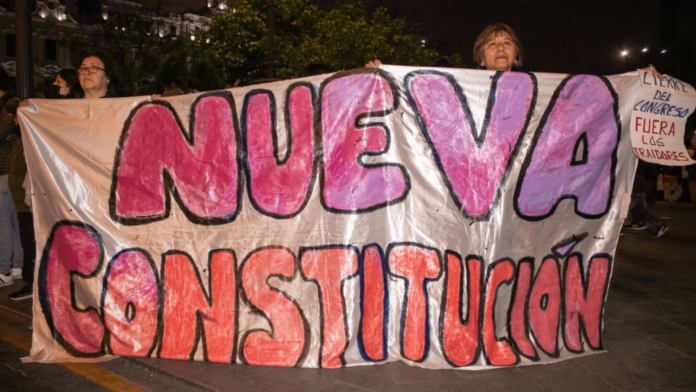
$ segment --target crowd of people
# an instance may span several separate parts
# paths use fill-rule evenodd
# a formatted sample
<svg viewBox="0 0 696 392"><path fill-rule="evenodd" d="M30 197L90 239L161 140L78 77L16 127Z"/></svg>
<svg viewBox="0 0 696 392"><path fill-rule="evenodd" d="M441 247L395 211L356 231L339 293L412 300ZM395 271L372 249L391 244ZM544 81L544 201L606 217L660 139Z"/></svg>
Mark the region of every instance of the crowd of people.
<svg viewBox="0 0 696 392"><path fill-rule="evenodd" d="M10 294L10 299L17 300L32 298L36 251L31 201L25 191L27 179L27 166L25 162L20 128L17 123L16 110L22 103L13 94L9 75L0 67L0 286L12 285L15 279L21 278L25 284L20 290ZM657 238L661 236L670 228L649 212L649 203L655 201L656 179L661 175L665 201L677 201L683 192L679 182L686 172L691 202L696 204L696 165L684 168L665 168L661 170L641 161L636 174L630 209L634 222L624 228L644 231L646 220L655 225ZM77 70L63 69L56 76L53 85L56 90L54 95L61 98L82 99L102 99L116 96L112 83L114 67L110 59L100 53L91 53L84 56ZM519 38L510 27L502 23L496 23L488 26L479 36L474 45L473 58L480 68L495 71L523 71L523 50ZM173 79L160 96L168 97L185 94L179 80ZM310 63L305 74L309 76L332 72L324 63ZM454 62L445 55L432 60L430 66L443 67L454 67ZM149 85L144 85L135 90L135 95L149 95L153 93ZM693 156L696 145L696 135L689 143L689 153ZM365 67L377 67L382 63L376 59L369 62ZM226 89L240 86L240 80L227 83ZM193 86L188 86L187 93L199 92ZM651 67L651 71L661 78L660 74Z"/></svg>

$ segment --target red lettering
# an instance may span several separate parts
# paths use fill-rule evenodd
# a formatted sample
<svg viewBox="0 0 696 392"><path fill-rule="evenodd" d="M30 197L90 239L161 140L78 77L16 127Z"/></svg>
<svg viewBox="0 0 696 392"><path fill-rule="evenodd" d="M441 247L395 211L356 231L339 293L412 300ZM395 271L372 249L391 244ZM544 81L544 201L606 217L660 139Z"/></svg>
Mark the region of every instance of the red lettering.
<svg viewBox="0 0 696 392"><path fill-rule="evenodd" d="M561 299L560 276L558 262L554 257L547 257L543 262L534 280L533 286L530 294L529 305L529 319L532 332L538 345L544 352L553 357L558 356L558 334Z"/></svg>
<svg viewBox="0 0 696 392"><path fill-rule="evenodd" d="M236 337L237 288L235 275L236 267L236 260L232 251L214 251L209 254L208 271L209 294L205 293L200 273L189 256L181 253L170 252L163 255L163 282L164 290L163 333L159 354L159 358L186 359L193 359L199 340L203 342L203 354L205 359L216 362L230 362L234 360Z"/></svg>
<svg viewBox="0 0 696 392"><path fill-rule="evenodd" d="M440 338L444 356L450 365L459 367L470 365L477 360L479 353L479 317L482 277L482 259L472 256L467 257L467 267L463 269L461 256L448 250L445 254L445 278L441 308L441 334ZM462 287L466 281L466 304L463 296Z"/></svg>
<svg viewBox="0 0 696 392"><path fill-rule="evenodd" d="M645 129L644 124L643 118L641 117L636 117L635 127L635 131L638 132L638 129L641 128L644 130Z"/></svg>
<svg viewBox="0 0 696 392"><path fill-rule="evenodd" d="M148 254L141 250L135 249L121 252L114 257L107 268L105 275L103 290L105 294L102 301L102 313L104 317L104 323L110 334L108 344L111 353L118 355L146 357L150 355L155 346L158 322L159 286L158 274L154 263Z"/></svg>
<svg viewBox="0 0 696 392"><path fill-rule="evenodd" d="M427 358L430 343L429 338L430 322L429 318L427 282L438 279L441 273L441 264L439 251L416 244L392 244L387 252L390 273L404 280L406 294L402 308L400 339L402 356L416 362L422 362Z"/></svg>
<svg viewBox="0 0 696 392"><path fill-rule="evenodd" d="M358 265L358 254L354 247L340 247L319 249L302 249L300 254L303 276L308 280L312 281L318 285L320 295L322 330L321 368L340 368L344 363L343 354L347 345L348 328L345 316L345 300L342 294L343 281L356 274Z"/></svg>
<svg viewBox="0 0 696 392"><path fill-rule="evenodd" d="M270 325L271 331L255 329L245 333L241 340L242 344L241 358L243 362L254 365L279 366L298 366L307 354L308 346L307 336L309 329L309 325L296 302L288 295L268 285L269 278L276 277L283 279L292 279L295 275L295 259L292 253L284 248L269 247L256 250L247 257L242 267L242 279L245 296L256 313L267 319Z"/></svg>
<svg viewBox="0 0 696 392"><path fill-rule="evenodd" d="M388 354L387 349L388 334L385 313L389 305L387 301L387 285L383 250L377 245L372 245L364 248L362 258L361 297L362 310L358 340L359 345L366 360L378 361L385 360Z"/></svg>
<svg viewBox="0 0 696 392"><path fill-rule="evenodd" d="M513 262L509 259L503 259L493 263L489 266L486 287L486 297L484 306L483 325L483 341L488 363L495 366L504 366L516 364L519 359L509 343L507 338L502 338L498 340L496 334L496 324L494 316L494 311L497 295L498 288L503 284L511 284L514 278L515 268Z"/></svg>
<svg viewBox="0 0 696 392"><path fill-rule="evenodd" d="M56 225L50 235L42 258L39 274L39 300L48 324L54 337L70 354L80 357L100 355L104 353L103 346L105 331L97 310L91 307L84 309L78 309L73 293L77 290L89 290L80 283L76 283L73 277L77 276L85 278L94 276L102 267L104 252L99 234L91 227L75 223Z"/></svg>
<svg viewBox="0 0 696 392"><path fill-rule="evenodd" d="M566 260L564 278L564 339L566 348L572 352L583 352L581 337L582 330L590 347L594 349L601 349L601 323L605 299L610 275L612 259L610 255L596 255L591 258L588 269L588 276L586 282L583 270L582 259L580 255L573 255Z"/></svg>
<svg viewBox="0 0 696 392"><path fill-rule="evenodd" d="M529 327L527 315L527 304L533 271L533 259L524 259L519 262L515 284L514 293L510 315L509 326L512 340L519 352L529 358L538 359L538 356L534 347L529 338Z"/></svg>
<svg viewBox="0 0 696 392"><path fill-rule="evenodd" d="M666 134L665 131L665 130L667 126L668 125L666 121L661 121L660 124L660 134Z"/></svg>

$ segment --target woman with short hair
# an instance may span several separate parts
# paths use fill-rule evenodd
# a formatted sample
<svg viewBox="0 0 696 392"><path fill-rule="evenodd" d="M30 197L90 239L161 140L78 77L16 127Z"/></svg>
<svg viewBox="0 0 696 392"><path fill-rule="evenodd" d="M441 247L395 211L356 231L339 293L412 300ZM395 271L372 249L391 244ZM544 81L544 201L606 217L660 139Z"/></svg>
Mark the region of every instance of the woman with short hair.
<svg viewBox="0 0 696 392"><path fill-rule="evenodd" d="M77 69L80 85L84 92L84 99L94 99L116 97L117 95L109 88L112 80L112 75L113 69L110 60L102 54L91 53L83 57L80 68Z"/></svg>
<svg viewBox="0 0 696 392"><path fill-rule="evenodd" d="M523 57L523 51L521 43L514 30L504 23L495 23L486 27L478 37L474 44L473 53L474 61L482 68L495 71L510 71L514 68L519 70L522 65Z"/></svg>

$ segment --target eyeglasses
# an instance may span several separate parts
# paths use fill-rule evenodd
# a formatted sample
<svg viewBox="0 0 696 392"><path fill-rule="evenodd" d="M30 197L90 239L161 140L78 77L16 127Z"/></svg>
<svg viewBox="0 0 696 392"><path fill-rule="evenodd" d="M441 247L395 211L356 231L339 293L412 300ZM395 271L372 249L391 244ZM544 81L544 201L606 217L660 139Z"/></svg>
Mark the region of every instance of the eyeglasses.
<svg viewBox="0 0 696 392"><path fill-rule="evenodd" d="M95 66L92 66L88 67L81 67L77 69L78 75L94 74L101 70L105 72L105 69Z"/></svg>

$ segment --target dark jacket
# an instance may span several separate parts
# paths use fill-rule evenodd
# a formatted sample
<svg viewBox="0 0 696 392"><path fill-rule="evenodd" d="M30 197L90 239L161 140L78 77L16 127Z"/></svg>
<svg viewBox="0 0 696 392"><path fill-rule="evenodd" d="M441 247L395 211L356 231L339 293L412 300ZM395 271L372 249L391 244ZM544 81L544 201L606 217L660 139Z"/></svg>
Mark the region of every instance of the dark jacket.
<svg viewBox="0 0 696 392"><path fill-rule="evenodd" d="M12 149L12 145L19 139L15 132L16 124L15 126L14 120L19 100L8 93L1 97L0 98L0 176L5 175L9 173L8 157Z"/></svg>
<svg viewBox="0 0 696 392"><path fill-rule="evenodd" d="M635 175L632 192L634 194L645 194L647 189L646 182L646 177L647 165L649 164L644 161L639 160Z"/></svg>
<svg viewBox="0 0 696 392"><path fill-rule="evenodd" d="M8 187L9 185L16 212L31 212L29 206L25 204L25 192L23 185L27 172L27 165L25 159L21 137L20 136L14 144L8 158L9 170Z"/></svg>

